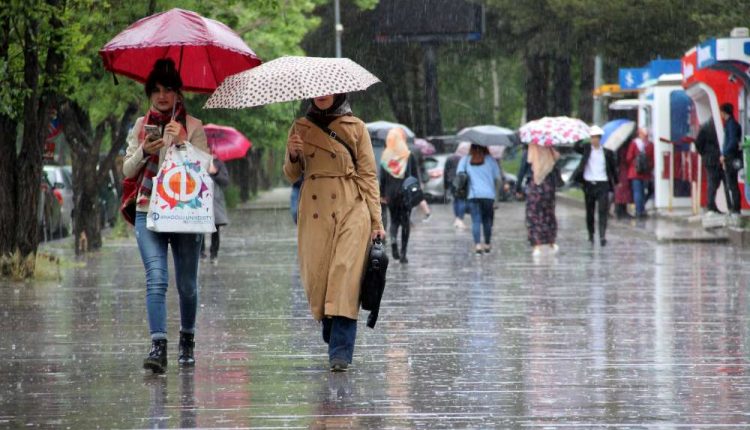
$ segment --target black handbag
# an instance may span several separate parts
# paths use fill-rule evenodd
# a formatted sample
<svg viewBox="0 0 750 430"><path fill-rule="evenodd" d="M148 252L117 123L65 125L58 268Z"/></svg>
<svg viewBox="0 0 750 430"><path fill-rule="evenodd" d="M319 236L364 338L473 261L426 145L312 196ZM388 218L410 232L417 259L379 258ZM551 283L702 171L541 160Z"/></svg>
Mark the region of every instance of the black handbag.
<svg viewBox="0 0 750 430"><path fill-rule="evenodd" d="M370 311L367 322L367 327L374 328L377 320L381 301L386 283L386 273L389 261L385 248L381 240L378 238L373 241L369 251L360 291L360 300L362 309Z"/></svg>

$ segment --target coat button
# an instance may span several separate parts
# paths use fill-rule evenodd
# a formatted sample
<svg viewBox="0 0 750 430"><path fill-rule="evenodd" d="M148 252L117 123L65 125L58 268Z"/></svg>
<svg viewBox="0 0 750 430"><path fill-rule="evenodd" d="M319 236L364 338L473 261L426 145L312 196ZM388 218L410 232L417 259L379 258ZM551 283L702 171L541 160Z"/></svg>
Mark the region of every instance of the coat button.
<svg viewBox="0 0 750 430"><path fill-rule="evenodd" d="M318 218L318 214L316 213L314 213L313 216L314 219L317 219Z"/></svg>
<svg viewBox="0 0 750 430"><path fill-rule="evenodd" d="M331 196L332 199L336 199L336 197L337 197L335 193L334 192Z"/></svg>
<svg viewBox="0 0 750 430"><path fill-rule="evenodd" d="M316 178L316 176L315 175L311 175L310 179L313 180L317 179Z"/></svg>
<svg viewBox="0 0 750 430"><path fill-rule="evenodd" d="M317 195L312 195L312 199L315 200L317 199Z"/></svg>
<svg viewBox="0 0 750 430"><path fill-rule="evenodd" d="M336 218L336 214L334 213L332 213L332 218Z"/></svg>
<svg viewBox="0 0 750 430"><path fill-rule="evenodd" d="M331 153L331 158L335 159L336 158L336 154L335 153Z"/></svg>
<svg viewBox="0 0 750 430"><path fill-rule="evenodd" d="M311 153L313 154L310 154L310 158L314 158L315 157L315 153Z"/></svg>

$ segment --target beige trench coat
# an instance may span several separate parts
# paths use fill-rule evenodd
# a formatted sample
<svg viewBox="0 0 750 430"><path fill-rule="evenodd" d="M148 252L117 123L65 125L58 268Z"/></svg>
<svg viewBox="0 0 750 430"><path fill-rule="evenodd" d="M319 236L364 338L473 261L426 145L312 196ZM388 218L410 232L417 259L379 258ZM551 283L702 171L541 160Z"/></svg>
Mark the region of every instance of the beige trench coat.
<svg viewBox="0 0 750 430"><path fill-rule="evenodd" d="M306 119L297 119L290 133L299 133L304 143L303 156L296 162L292 162L288 153L285 158L284 173L292 183L304 175L304 182L300 193L298 219L298 249L301 278L313 316L318 322L327 316L340 316L358 319L360 285L365 263L367 249L372 231L382 229L380 198L373 150L365 124L358 118L351 116L341 116L328 126L351 146L357 160L356 169L349 153L344 147Z"/></svg>

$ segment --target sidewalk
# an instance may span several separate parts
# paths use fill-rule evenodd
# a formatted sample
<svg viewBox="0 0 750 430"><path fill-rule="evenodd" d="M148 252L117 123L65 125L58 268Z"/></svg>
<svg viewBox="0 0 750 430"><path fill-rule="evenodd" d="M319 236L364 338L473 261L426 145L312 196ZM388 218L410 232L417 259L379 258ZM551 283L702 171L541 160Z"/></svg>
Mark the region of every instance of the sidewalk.
<svg viewBox="0 0 750 430"><path fill-rule="evenodd" d="M291 187L278 187L270 190L262 191L256 199L238 205L237 210L288 210L290 206Z"/></svg>
<svg viewBox="0 0 750 430"><path fill-rule="evenodd" d="M620 226L628 229L642 237L651 239L661 242L729 242L729 231L725 228L719 228L707 230L703 228L700 216L693 215L692 211L675 210L671 212L661 212L644 220L612 220L611 225ZM560 203L571 206L578 207L584 211L584 202L574 197L558 193L557 198Z"/></svg>

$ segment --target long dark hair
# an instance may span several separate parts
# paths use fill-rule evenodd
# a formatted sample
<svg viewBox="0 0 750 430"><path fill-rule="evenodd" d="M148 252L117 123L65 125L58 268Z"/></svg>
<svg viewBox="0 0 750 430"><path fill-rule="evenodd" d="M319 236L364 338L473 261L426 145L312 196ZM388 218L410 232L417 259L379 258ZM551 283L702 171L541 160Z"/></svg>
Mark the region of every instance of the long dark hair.
<svg viewBox="0 0 750 430"><path fill-rule="evenodd" d="M485 157L489 154L489 150L486 147L474 144L472 144L470 148L469 154L471 158L469 162L473 165L480 165L484 163Z"/></svg>

